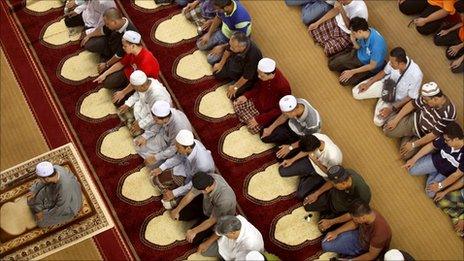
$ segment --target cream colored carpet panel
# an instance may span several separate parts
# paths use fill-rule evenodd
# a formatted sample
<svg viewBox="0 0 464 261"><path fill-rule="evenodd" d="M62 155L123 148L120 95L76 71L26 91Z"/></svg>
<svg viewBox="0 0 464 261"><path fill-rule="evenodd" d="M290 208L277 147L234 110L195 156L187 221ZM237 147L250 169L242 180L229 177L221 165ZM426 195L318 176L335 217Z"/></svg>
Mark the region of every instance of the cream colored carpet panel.
<svg viewBox="0 0 464 261"><path fill-rule="evenodd" d="M323 132L330 136L344 152L344 165L357 170L369 183L373 192L373 206L381 211L393 228L392 247L402 248L410 252L419 260L464 259L464 242L456 236L452 229L450 221L425 195L423 189L425 179L410 177L405 170L401 169L402 162L398 160L398 146L397 141L384 137L383 132L372 124L372 117L375 101L355 101L351 96L351 90L340 86L337 81L337 76L326 68L327 59L320 47L316 46L301 22L299 8L286 6L284 1L243 1L253 17L253 38L265 55L277 59L277 65L288 78L294 94L306 98L319 110L323 122L322 126ZM368 1L370 24L377 28L387 39L390 47L401 45L422 68L426 81L435 80L447 95L453 98L459 113L458 120L462 125L463 103L463 82L462 75L454 75L449 71L443 48L435 47L431 37L420 36L413 28L406 28L410 18L402 15L397 9L395 1Z"/></svg>
<svg viewBox="0 0 464 261"><path fill-rule="evenodd" d="M65 79L76 82L84 80L90 77L95 77L99 75L97 69L97 65L99 62L99 58L98 54L92 53L88 51L83 51L78 53L67 58L62 65L60 75Z"/></svg>
<svg viewBox="0 0 464 261"><path fill-rule="evenodd" d="M181 12L168 19L160 23L157 27L154 35L155 39L161 42L169 44L174 44L179 42L183 40L187 40L193 38L197 36L197 29L195 25L187 20L185 16Z"/></svg>
<svg viewBox="0 0 464 261"><path fill-rule="evenodd" d="M0 81L2 86L9 86L9 88L0 88L1 93L0 96L1 113L0 136L1 152L7 151L10 153L0 153L0 170L2 171L43 153L50 151L42 135L32 114L29 109L11 69L3 54L3 49L0 53L1 59L1 76ZM84 241L47 257L46 260L103 260L92 238ZM21 124L17 124L20 119ZM8 127L14 126L13 129Z"/></svg>
<svg viewBox="0 0 464 261"><path fill-rule="evenodd" d="M203 78L201 77L210 76L213 74L211 65L209 65L206 59L206 53L198 50L195 50L192 54L188 54L180 59L178 63L176 69L176 75L187 80L197 80Z"/></svg>

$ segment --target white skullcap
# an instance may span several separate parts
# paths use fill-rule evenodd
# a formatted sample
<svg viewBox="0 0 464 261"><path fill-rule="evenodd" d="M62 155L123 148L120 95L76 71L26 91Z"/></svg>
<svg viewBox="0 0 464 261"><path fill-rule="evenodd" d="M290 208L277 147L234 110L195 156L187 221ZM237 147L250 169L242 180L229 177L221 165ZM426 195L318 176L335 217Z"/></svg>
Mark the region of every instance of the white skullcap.
<svg viewBox="0 0 464 261"><path fill-rule="evenodd" d="M176 137L176 141L181 145L186 146L190 146L194 144L194 136L192 132L184 129L185 130L180 130Z"/></svg>
<svg viewBox="0 0 464 261"><path fill-rule="evenodd" d="M252 251L248 253L245 258L246 261L263 261L265 260L263 255L260 252L256 251Z"/></svg>
<svg viewBox="0 0 464 261"><path fill-rule="evenodd" d="M47 177L51 176L54 172L54 169L53 164L47 161L44 161L37 164L36 169L36 174L40 177Z"/></svg>
<svg viewBox="0 0 464 261"><path fill-rule="evenodd" d="M422 86L421 91L422 96L424 96L428 97L433 96L439 93L440 91L439 87L438 86L435 82L428 82L430 83L426 83Z"/></svg>
<svg viewBox="0 0 464 261"><path fill-rule="evenodd" d="M388 251L387 251L384 256L384 260L387 261L404 261L404 257L402 253L398 250L396 249L392 249Z"/></svg>
<svg viewBox="0 0 464 261"><path fill-rule="evenodd" d="M297 105L297 101L295 97L292 95L287 95L283 97L282 97L279 102L279 105L282 112L289 112L295 109Z"/></svg>
<svg viewBox="0 0 464 261"><path fill-rule="evenodd" d="M165 101L161 100L155 102L151 109L152 113L157 117L165 117L169 115L171 107L169 103Z"/></svg>
<svg viewBox="0 0 464 261"><path fill-rule="evenodd" d="M141 40L141 35L137 32L128 30L128 31L125 32L122 38L127 41L134 44L140 44Z"/></svg>
<svg viewBox="0 0 464 261"><path fill-rule="evenodd" d="M145 73L143 71L139 70L135 70L130 76L130 84L133 85L138 86L142 85L147 81L147 77Z"/></svg>
<svg viewBox="0 0 464 261"><path fill-rule="evenodd" d="M258 70L259 70L264 73L270 73L274 72L274 71L276 67L276 62L273 60L269 58L263 58L259 61L258 66Z"/></svg>

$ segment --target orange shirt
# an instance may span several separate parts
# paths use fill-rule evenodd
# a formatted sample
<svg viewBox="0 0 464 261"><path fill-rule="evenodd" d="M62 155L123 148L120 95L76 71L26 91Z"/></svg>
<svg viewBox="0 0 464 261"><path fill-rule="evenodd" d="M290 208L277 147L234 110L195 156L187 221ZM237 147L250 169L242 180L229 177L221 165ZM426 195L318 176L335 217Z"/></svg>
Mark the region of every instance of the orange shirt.
<svg viewBox="0 0 464 261"><path fill-rule="evenodd" d="M450 15L454 15L455 11L454 4L457 0L428 0L428 3L431 5L440 7L449 13Z"/></svg>

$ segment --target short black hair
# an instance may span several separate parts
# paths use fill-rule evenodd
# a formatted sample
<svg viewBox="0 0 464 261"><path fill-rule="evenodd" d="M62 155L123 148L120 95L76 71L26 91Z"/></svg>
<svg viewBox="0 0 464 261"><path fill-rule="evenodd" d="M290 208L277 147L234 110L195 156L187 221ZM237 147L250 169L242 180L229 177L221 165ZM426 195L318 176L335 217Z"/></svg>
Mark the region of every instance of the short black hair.
<svg viewBox="0 0 464 261"><path fill-rule="evenodd" d="M395 57L397 60L398 61L403 63L407 63L407 58L405 50L401 47L395 47L390 51L390 55L391 57Z"/></svg>
<svg viewBox="0 0 464 261"><path fill-rule="evenodd" d="M457 138L460 139L464 139L464 133L461 127L458 123L454 121L455 122L450 122L446 127L443 134L448 136L448 138L453 139Z"/></svg>
<svg viewBox="0 0 464 261"><path fill-rule="evenodd" d="M438 93L430 97L432 98L439 97L443 97L444 95L442 91L440 90Z"/></svg>
<svg viewBox="0 0 464 261"><path fill-rule="evenodd" d="M233 39L239 42L241 45L248 46L250 42L250 38L243 32L239 31L235 31L231 37L231 39Z"/></svg>
<svg viewBox="0 0 464 261"><path fill-rule="evenodd" d="M350 208L349 212L351 216L358 217L365 215L366 215L372 212L372 210L369 205L370 204L363 202L365 201L358 200L354 202L353 202Z"/></svg>
<svg viewBox="0 0 464 261"><path fill-rule="evenodd" d="M460 0L454 3L454 7L457 12L462 14L463 12L464 14L464 0Z"/></svg>
<svg viewBox="0 0 464 261"><path fill-rule="evenodd" d="M312 134L310 135L306 135L301 138L299 144L301 150L305 152L310 152L315 150L320 147L321 143L321 142L317 137Z"/></svg>
<svg viewBox="0 0 464 261"><path fill-rule="evenodd" d="M232 0L213 0L213 5L214 5L220 8L223 8L232 4Z"/></svg>
<svg viewBox="0 0 464 261"><path fill-rule="evenodd" d="M193 176L192 183L193 187L198 190L204 190L208 187L212 185L214 182L214 178L210 175L204 172L198 172Z"/></svg>
<svg viewBox="0 0 464 261"><path fill-rule="evenodd" d="M359 17L355 17L350 20L350 27L352 31L357 31L361 30L363 31L367 31L369 30L369 26L367 21L363 18Z"/></svg>
<svg viewBox="0 0 464 261"><path fill-rule="evenodd" d="M123 18L122 13L116 8L108 8L104 13L104 17L110 20L119 20Z"/></svg>

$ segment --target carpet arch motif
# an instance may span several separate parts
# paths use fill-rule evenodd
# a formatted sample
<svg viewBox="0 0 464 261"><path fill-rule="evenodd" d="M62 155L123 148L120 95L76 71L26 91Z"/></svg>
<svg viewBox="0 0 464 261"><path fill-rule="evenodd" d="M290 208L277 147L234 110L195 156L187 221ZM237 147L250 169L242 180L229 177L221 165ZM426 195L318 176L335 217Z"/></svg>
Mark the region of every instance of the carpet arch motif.
<svg viewBox="0 0 464 261"><path fill-rule="evenodd" d="M185 239L185 234L188 229L192 226L194 222L174 221L169 215L169 211L161 209L158 213L155 213L146 218L141 230L141 235L143 242L147 244L151 247L159 249L169 249L181 244L187 244L187 241Z"/></svg>
<svg viewBox="0 0 464 261"><path fill-rule="evenodd" d="M120 187L120 191L117 192L123 197L131 202L133 202L137 205L141 205L145 203L150 202L153 197L160 197L161 193L158 188L156 188L152 185L150 180L151 176L147 167L143 167L127 174L122 177L121 180L122 185Z"/></svg>
<svg viewBox="0 0 464 261"><path fill-rule="evenodd" d="M99 58L98 54L87 51L82 51L68 57L62 61L62 64L58 71L60 78L66 82L70 82L72 84L78 84L83 81L89 78L98 76L97 64L99 63Z"/></svg>
<svg viewBox="0 0 464 261"><path fill-rule="evenodd" d="M32 12L43 13L49 11L53 9L59 8L64 6L63 2L59 0L27 0L26 3L26 9L32 11Z"/></svg>
<svg viewBox="0 0 464 261"><path fill-rule="evenodd" d="M224 133L219 144L219 150L224 156L233 160L240 161L247 160L254 156L258 156L270 150L274 147L273 144L269 144L263 143L260 139L258 134L253 135L248 131L246 126L239 126L235 128L228 131Z"/></svg>
<svg viewBox="0 0 464 261"><path fill-rule="evenodd" d="M85 95L83 97L78 103L79 113L83 116L92 120L97 120L105 118L111 115L117 114L117 109L111 100L112 98L112 91L105 88L101 88L97 90L98 91L93 90Z"/></svg>
<svg viewBox="0 0 464 261"><path fill-rule="evenodd" d="M175 67L175 74L182 79L189 81L195 81L200 79L206 76L210 76L213 74L211 65L207 62L206 57L206 53L196 49L193 53L189 53L184 55L180 57L176 66Z"/></svg>
<svg viewBox="0 0 464 261"><path fill-rule="evenodd" d="M233 106L231 100L227 96L227 87L231 84L229 83L227 84L221 85L203 93L197 98L198 102L198 113L208 119L217 120L230 115L234 114Z"/></svg>
<svg viewBox="0 0 464 261"><path fill-rule="evenodd" d="M275 217L271 225L270 236L271 240L282 247L295 250L300 249L310 244L320 241L322 235L317 226L317 221L319 218L319 212L311 212L312 216L311 221L307 222L305 218L308 214L303 207L301 202L288 210L281 213Z"/></svg>
<svg viewBox="0 0 464 261"><path fill-rule="evenodd" d="M257 204L266 205L272 204L277 201L287 199L293 197L298 185L299 177L281 177L278 171L279 163L273 163L275 164L267 165L260 169L249 174L244 185L244 192L246 197Z"/></svg>
<svg viewBox="0 0 464 261"><path fill-rule="evenodd" d="M44 43L45 44L49 45L53 48L59 47L59 46L67 44L71 42L77 41L80 39L83 27L78 28L74 29L77 31L71 35L69 31L64 22L64 18L53 21L43 30L41 34L41 38Z"/></svg>
<svg viewBox="0 0 464 261"><path fill-rule="evenodd" d="M98 149L101 155L113 161L121 160L129 156L137 154L134 147L132 138L128 129L124 126L120 126L106 132L102 136L100 145Z"/></svg>
<svg viewBox="0 0 464 261"><path fill-rule="evenodd" d="M186 40L189 40L194 38L198 35L197 32L196 26L185 18L185 17L182 13L178 13L161 20L156 23L152 31L152 39L163 44L176 44Z"/></svg>

